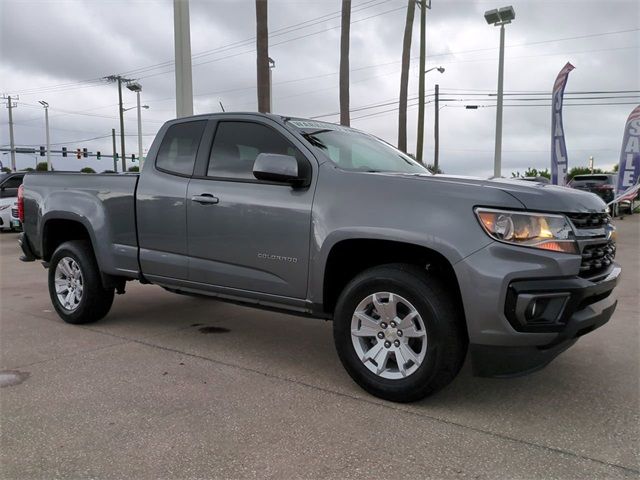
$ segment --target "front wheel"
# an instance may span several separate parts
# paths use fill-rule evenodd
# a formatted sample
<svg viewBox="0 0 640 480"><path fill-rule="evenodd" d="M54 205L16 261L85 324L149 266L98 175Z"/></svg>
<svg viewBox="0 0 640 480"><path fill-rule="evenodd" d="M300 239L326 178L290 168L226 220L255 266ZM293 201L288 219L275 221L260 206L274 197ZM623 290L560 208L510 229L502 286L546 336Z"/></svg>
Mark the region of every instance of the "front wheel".
<svg viewBox="0 0 640 480"><path fill-rule="evenodd" d="M411 265L393 264L368 269L355 277L345 288L338 301L334 317L334 340L339 357L350 376L364 389L375 396L397 402L408 402L418 400L435 392L450 383L460 370L465 357L468 343L459 307L438 279L427 275L427 271Z"/></svg>
<svg viewBox="0 0 640 480"><path fill-rule="evenodd" d="M59 316L66 322L72 324L82 324L96 321L104 317L110 310L114 297L114 288L103 288L98 266L89 242L83 241L69 241L60 245L53 254L49 265L48 282L50 297L54 307Z"/></svg>

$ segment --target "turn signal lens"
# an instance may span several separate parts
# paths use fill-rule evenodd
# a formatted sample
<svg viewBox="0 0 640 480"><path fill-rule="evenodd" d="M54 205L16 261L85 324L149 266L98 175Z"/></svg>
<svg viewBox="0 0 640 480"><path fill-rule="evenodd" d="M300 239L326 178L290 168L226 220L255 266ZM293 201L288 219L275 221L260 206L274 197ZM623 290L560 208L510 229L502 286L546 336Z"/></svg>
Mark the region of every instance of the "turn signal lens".
<svg viewBox="0 0 640 480"><path fill-rule="evenodd" d="M482 226L487 234L496 240L511 244L559 252L575 254L579 251L574 238L573 229L565 216L561 215L508 211L483 208L476 208L475 212Z"/></svg>

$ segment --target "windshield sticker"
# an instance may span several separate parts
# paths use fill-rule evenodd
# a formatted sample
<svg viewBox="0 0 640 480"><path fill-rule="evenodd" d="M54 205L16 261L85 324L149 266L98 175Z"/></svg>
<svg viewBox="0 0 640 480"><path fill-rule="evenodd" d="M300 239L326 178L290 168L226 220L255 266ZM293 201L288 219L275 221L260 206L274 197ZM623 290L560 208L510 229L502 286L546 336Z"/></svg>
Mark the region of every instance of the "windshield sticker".
<svg viewBox="0 0 640 480"><path fill-rule="evenodd" d="M355 130L350 128L335 124L326 122L313 121L305 120L292 120L287 122L301 129L328 129L337 131L350 132L354 132Z"/></svg>

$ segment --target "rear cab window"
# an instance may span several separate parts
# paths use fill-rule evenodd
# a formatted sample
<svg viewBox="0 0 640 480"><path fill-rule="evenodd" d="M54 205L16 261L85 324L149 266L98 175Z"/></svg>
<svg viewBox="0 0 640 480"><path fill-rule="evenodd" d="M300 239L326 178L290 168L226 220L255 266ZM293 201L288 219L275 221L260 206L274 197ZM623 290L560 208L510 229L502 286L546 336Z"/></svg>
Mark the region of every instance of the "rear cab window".
<svg viewBox="0 0 640 480"><path fill-rule="evenodd" d="M156 168L164 172L186 176L192 176L197 152L207 121L205 120L175 123L167 129L158 152L156 159Z"/></svg>

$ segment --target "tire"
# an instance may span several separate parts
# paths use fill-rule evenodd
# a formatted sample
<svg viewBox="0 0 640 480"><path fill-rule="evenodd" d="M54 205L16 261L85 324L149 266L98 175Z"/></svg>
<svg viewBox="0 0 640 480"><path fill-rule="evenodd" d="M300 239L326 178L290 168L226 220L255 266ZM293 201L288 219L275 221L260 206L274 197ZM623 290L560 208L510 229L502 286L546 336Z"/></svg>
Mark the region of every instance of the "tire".
<svg viewBox="0 0 640 480"><path fill-rule="evenodd" d="M50 262L48 276L48 285L51 301L57 313L66 323L75 324L83 324L93 322L101 319L110 311L114 298L114 288L103 288L100 273L93 251L89 242L76 240L63 243L55 250ZM68 304L64 304L59 295L68 298ZM56 291L56 280L58 280L59 291ZM73 292L80 292L74 296Z"/></svg>
<svg viewBox="0 0 640 480"><path fill-rule="evenodd" d="M428 275L426 270L407 264L389 264L368 269L355 277L343 290L338 300L334 315L334 341L338 355L344 367L355 382L372 395L395 402L412 402L432 394L446 386L456 377L464 362L468 341L461 308L438 279ZM394 329L386 320L393 318L392 310L397 315ZM376 301L381 312L389 308L388 316L380 315L375 307ZM352 327L360 336L352 336ZM375 332L376 336L372 338L367 335ZM372 318L377 324L370 324ZM376 371L384 367L382 372Z"/></svg>

